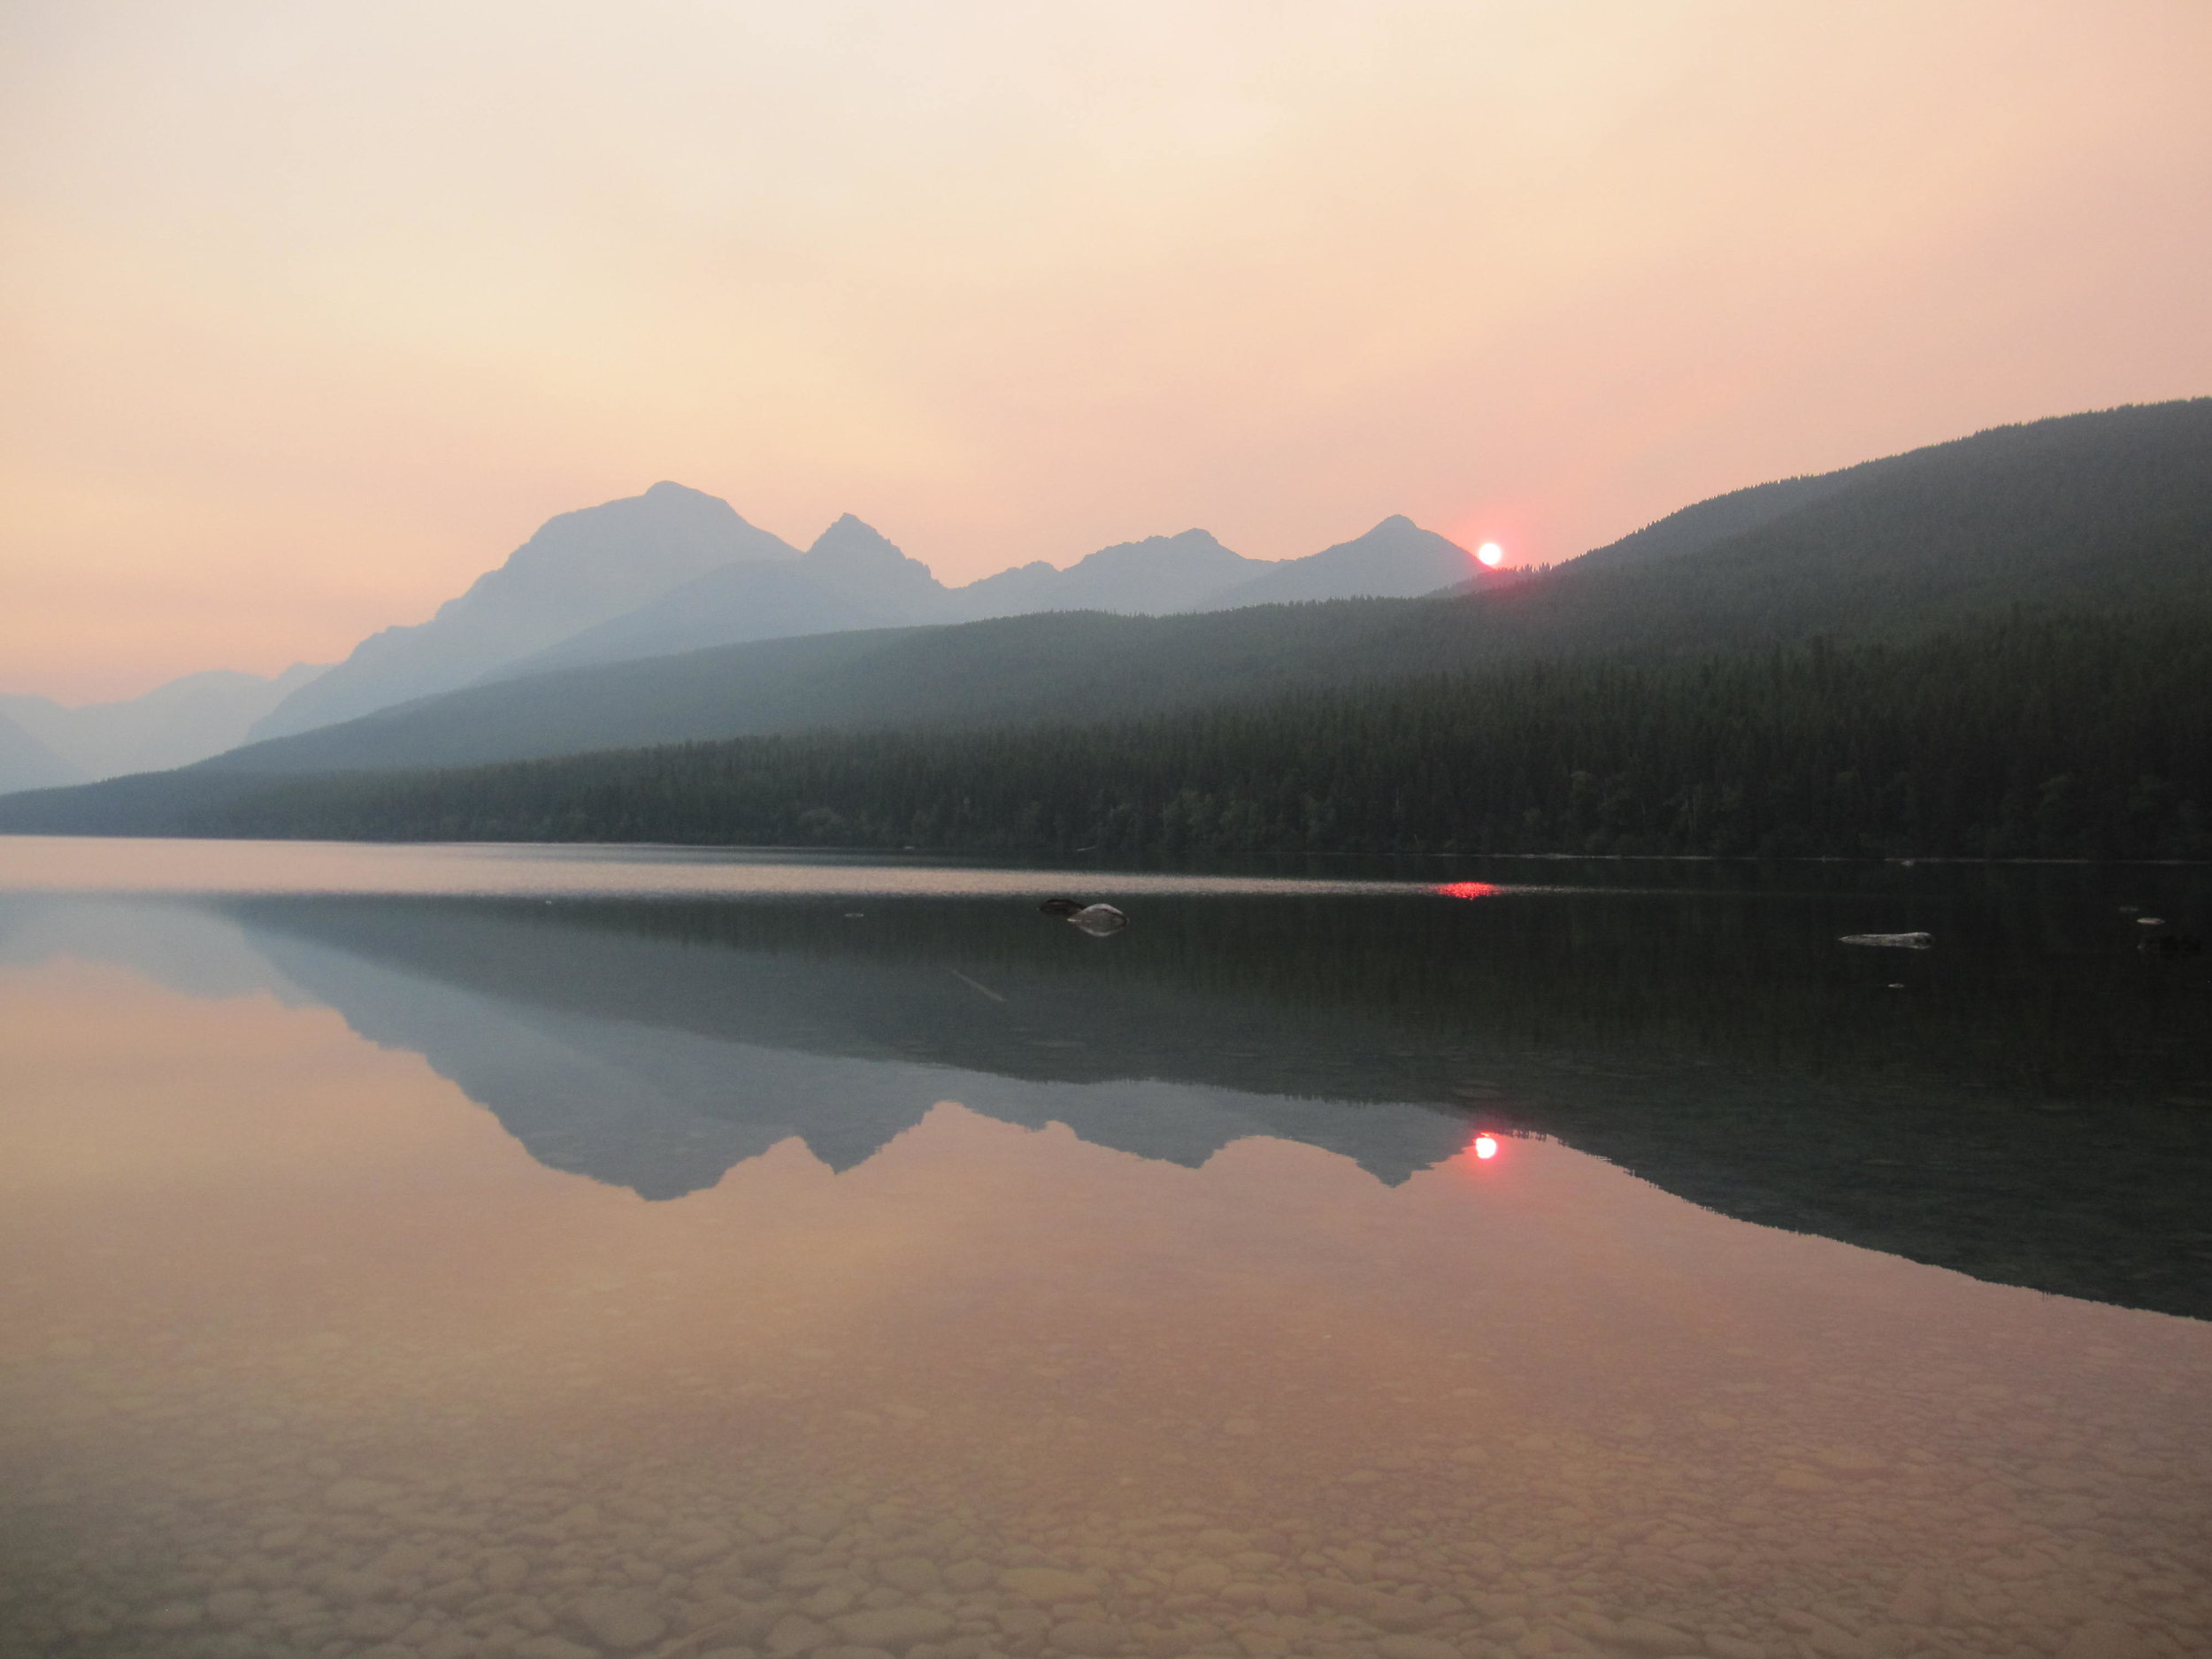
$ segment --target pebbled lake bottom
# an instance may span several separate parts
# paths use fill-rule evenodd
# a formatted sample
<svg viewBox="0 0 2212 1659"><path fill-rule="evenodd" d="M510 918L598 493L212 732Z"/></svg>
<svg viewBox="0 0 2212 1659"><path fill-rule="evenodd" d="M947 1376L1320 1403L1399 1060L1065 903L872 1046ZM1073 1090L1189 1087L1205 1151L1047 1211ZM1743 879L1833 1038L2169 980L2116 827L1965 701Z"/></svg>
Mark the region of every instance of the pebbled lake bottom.
<svg viewBox="0 0 2212 1659"><path fill-rule="evenodd" d="M764 859L21 843L0 848L0 1654L353 1659L1479 1659L1494 1655L2170 1656L2212 1651L2212 1325L2187 1315L2201 1250L2203 969L2135 949L2139 914L2190 916L2202 878L2164 872L1992 891L1947 877L1603 883L1260 884ZM1095 940L1035 912L1036 897L1070 887L1130 910L1127 933ZM1928 927L1933 950L1883 957L1837 946L1840 933Z"/></svg>

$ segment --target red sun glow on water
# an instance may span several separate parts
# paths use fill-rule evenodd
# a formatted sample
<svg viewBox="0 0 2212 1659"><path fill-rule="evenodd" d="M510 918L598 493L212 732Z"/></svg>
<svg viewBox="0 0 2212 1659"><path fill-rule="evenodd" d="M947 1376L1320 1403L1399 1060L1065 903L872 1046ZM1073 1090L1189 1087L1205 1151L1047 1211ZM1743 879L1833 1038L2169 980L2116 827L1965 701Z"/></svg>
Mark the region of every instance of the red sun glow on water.
<svg viewBox="0 0 2212 1659"><path fill-rule="evenodd" d="M1502 891L1495 885L1481 882L1469 881L1440 885L1432 890L1440 895L1455 899L1472 900L1492 896Z"/></svg>
<svg viewBox="0 0 2212 1659"><path fill-rule="evenodd" d="M1478 1136L1472 1143L1472 1151L1479 1160L1487 1161L1495 1158L1500 1149L1500 1144L1496 1138L1486 1133Z"/></svg>

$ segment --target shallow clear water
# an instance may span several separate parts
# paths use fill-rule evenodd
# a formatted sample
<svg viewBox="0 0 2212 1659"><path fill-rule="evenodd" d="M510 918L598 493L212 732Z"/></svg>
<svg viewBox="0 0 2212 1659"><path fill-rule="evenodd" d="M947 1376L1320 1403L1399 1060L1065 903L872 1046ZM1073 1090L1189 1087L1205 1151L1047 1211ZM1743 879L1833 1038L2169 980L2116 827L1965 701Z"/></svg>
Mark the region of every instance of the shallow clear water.
<svg viewBox="0 0 2212 1659"><path fill-rule="evenodd" d="M2212 972L2134 949L2148 932L2206 933L2204 872L1495 864L1426 883L1116 876L687 853L0 841L1 1652L46 1655L664 1655L1439 1659L1498 1654L2184 1655L2212 1650ZM1055 891L1122 903L1128 931L1092 939L1033 909ZM1839 933L1932 931L1928 952L1850 949Z"/></svg>

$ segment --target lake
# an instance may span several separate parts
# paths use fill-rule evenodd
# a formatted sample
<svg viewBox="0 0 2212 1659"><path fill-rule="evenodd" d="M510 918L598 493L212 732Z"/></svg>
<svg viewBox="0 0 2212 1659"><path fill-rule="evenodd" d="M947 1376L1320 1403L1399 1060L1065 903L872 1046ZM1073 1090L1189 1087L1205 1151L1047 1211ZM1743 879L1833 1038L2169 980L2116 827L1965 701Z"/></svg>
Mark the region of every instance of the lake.
<svg viewBox="0 0 2212 1659"><path fill-rule="evenodd" d="M2207 870L1478 860L1191 876L648 849L395 847L0 839L1 1655L363 1659L1456 1659L1553 1655L2155 1656L2212 1651L2212 958L2141 944L2212 931ZM1053 894L1118 904L1128 928L1097 938L1037 910ZM1928 949L1849 946L1843 935L1918 931Z"/></svg>

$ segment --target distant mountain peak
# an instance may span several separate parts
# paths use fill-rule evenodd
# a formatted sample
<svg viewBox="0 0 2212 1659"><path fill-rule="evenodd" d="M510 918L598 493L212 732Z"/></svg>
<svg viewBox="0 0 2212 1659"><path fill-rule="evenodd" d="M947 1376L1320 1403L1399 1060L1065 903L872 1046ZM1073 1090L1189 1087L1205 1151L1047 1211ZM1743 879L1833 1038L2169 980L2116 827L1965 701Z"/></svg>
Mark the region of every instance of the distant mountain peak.
<svg viewBox="0 0 2212 1659"><path fill-rule="evenodd" d="M807 559L839 564L904 559L903 551L868 524L850 513L843 514L822 533L806 552Z"/></svg>
<svg viewBox="0 0 2212 1659"><path fill-rule="evenodd" d="M744 520L726 501L670 480L661 480L639 495L557 514L423 624L388 628L361 641L345 661L296 690L254 726L253 737L270 737L308 730L459 687L638 606L715 568L736 563L796 559L796 549Z"/></svg>
<svg viewBox="0 0 2212 1659"><path fill-rule="evenodd" d="M926 565L906 556L901 549L856 516L844 513L818 537L801 561L801 568L818 580L856 596L915 602L941 598L943 591Z"/></svg>

